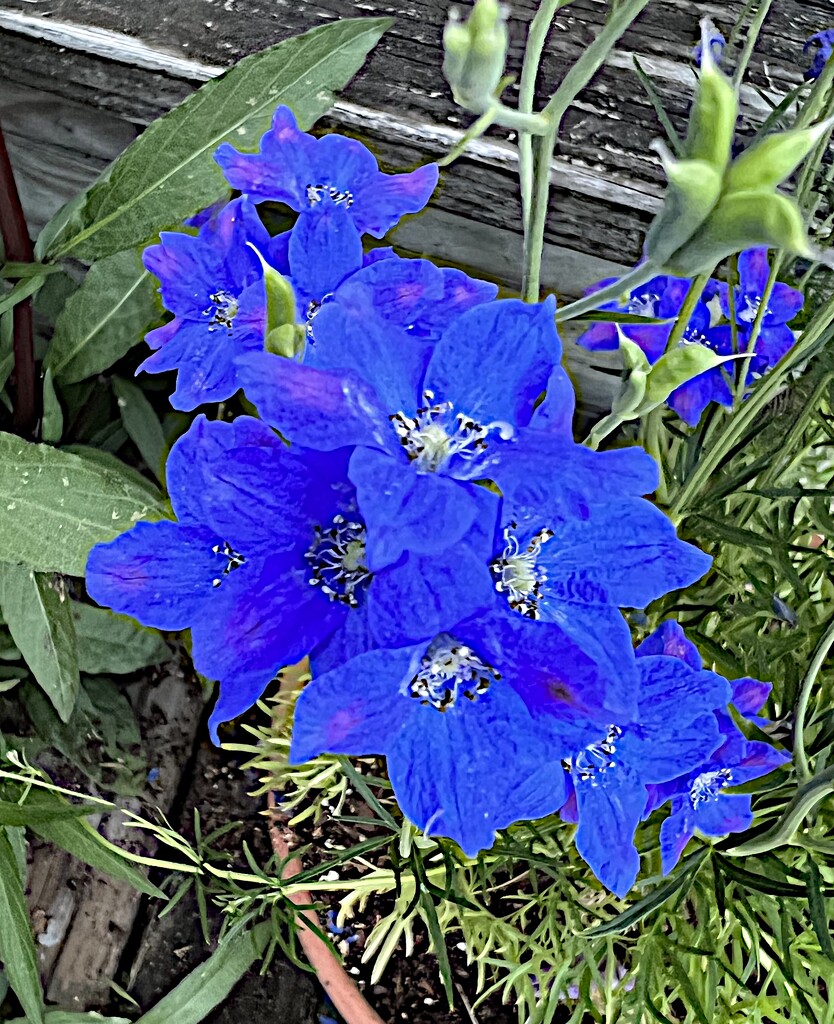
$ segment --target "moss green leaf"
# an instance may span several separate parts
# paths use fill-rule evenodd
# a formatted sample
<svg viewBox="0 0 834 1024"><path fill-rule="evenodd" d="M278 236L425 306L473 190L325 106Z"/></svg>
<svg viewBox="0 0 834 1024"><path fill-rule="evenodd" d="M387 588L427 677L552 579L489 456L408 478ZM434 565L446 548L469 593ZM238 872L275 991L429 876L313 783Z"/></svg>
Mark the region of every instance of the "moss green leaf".
<svg viewBox="0 0 834 1024"><path fill-rule="evenodd" d="M126 616L118 615L106 609L75 602L70 606L76 632L79 666L82 672L94 674L105 673L121 674L133 672L146 667L163 663L171 657L171 650L162 638L156 631L145 628Z"/></svg>
<svg viewBox="0 0 834 1024"><path fill-rule="evenodd" d="M19 872L15 854L5 829L0 829L0 957L10 984L24 1011L29 1024L43 1024L43 1001L40 986L36 951L24 893L24 881Z"/></svg>

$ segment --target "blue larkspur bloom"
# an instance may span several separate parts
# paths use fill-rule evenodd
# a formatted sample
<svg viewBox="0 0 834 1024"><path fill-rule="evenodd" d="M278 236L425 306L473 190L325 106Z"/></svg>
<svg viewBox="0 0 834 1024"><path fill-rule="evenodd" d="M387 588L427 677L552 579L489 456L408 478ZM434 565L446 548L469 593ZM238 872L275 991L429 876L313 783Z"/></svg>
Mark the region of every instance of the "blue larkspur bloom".
<svg viewBox="0 0 834 1024"><path fill-rule="evenodd" d="M241 198L212 213L195 236L183 233L162 232L159 244L146 248L142 258L147 269L159 279L163 305L175 315L173 320L145 336L154 353L140 365L139 370L154 373L177 369L177 384L170 400L176 409L191 410L204 403L227 399L239 389L234 360L242 354L263 349L266 320L266 298L263 267L257 252L266 253L270 239L253 206Z"/></svg>
<svg viewBox="0 0 834 1024"><path fill-rule="evenodd" d="M313 681L303 690L295 708L290 762L301 763L324 752L352 755L384 755L395 795L405 815L428 834L452 837L470 857L491 846L495 831L517 821L538 818L553 812L565 801L565 774L558 759L602 729L602 681L593 663L566 640L561 631L545 624L490 615L463 622L421 644L365 652L344 664L312 656ZM531 714L529 692L549 693L552 706L550 715Z"/></svg>
<svg viewBox="0 0 834 1024"><path fill-rule="evenodd" d="M94 600L158 629L192 629L194 665L200 673L220 681L220 695L211 718L212 728L250 708L281 668L294 663L336 633L346 658L380 643L396 644L432 636L447 624L468 616L492 599L492 585L484 551L474 555L467 543L428 558L412 553L391 567L372 573L365 558L366 529L346 474L349 453L290 451L264 423L241 416L232 425L199 417L171 451L166 476L177 522L141 523L109 543L94 547L87 565L87 588ZM485 492L481 497L481 517L495 516L496 497Z"/></svg>
<svg viewBox="0 0 834 1024"><path fill-rule="evenodd" d="M671 800L671 812L661 825L661 852L663 872L667 875L678 862L686 845L696 832L712 837L719 837L749 828L753 820L750 795L725 793L726 788L748 782L770 773L790 760L790 755L765 743L746 739L725 708L716 708L713 716L720 735L720 745L686 774L650 788L647 814ZM654 656L661 643L665 653L690 665L700 662L700 655L677 623L666 622L637 649L638 659ZM738 712L761 728L771 724L758 714L769 696L770 684L746 677L731 682L730 701Z"/></svg>
<svg viewBox="0 0 834 1024"><path fill-rule="evenodd" d="M561 811L564 819L578 823L575 839L576 848L603 885L622 898L631 889L639 871L639 857L633 837L646 812L651 786L674 778L703 762L721 743L721 736L713 710L726 705L730 697L730 685L715 673L694 669L678 658L654 655L636 659L640 679L637 713L631 721L612 721L591 743L575 750L567 761L570 798Z"/></svg>
<svg viewBox="0 0 834 1024"><path fill-rule="evenodd" d="M823 69L834 53L834 27L814 34L804 44L803 53L807 54L813 48L813 59L809 68L804 73L805 80L816 80L822 73Z"/></svg>
<svg viewBox="0 0 834 1024"><path fill-rule="evenodd" d="M693 49L692 54L692 58L700 66L702 62L705 42L708 47L714 62L717 64L721 62L726 45L726 40L723 34L712 23L708 23L700 41L696 45Z"/></svg>
<svg viewBox="0 0 834 1024"><path fill-rule="evenodd" d="M379 239L405 215L423 210L438 180L438 165L426 165L410 173L389 175L380 171L375 158L361 142L333 133L318 139L300 130L291 110L283 105L276 110L271 129L262 137L258 154L242 153L226 142L214 154L231 186L257 202L267 200L282 202L300 214L289 242L291 263L294 249L309 261L327 260L338 280L346 276L345 268L361 265L361 235L368 233Z"/></svg>
<svg viewBox="0 0 834 1024"><path fill-rule="evenodd" d="M638 345L652 366L664 354L676 319L682 307L691 284L690 280L660 275L633 290L623 303L606 303L601 309L668 321L664 323L636 324L596 323L577 339L580 345L591 350L612 351L618 349L621 336ZM668 399L668 405L690 426L696 425L703 411L711 401L731 407L733 400L732 392L720 368L715 368L693 378L673 391ZM681 344L698 344L711 349L720 355L732 355L732 331L727 324L712 325L712 316L707 303L718 293L718 282L709 282L700 301L696 304L682 337ZM616 279L601 282L595 289L602 287Z"/></svg>
<svg viewBox="0 0 834 1024"><path fill-rule="evenodd" d="M248 396L262 416L292 442L319 450L355 445L349 470L368 529L368 563L372 570L393 563L406 551L433 554L454 545L469 531L479 513L478 481L490 478L501 484L504 457L509 464L513 438L527 425L561 353L553 319L554 301L532 306L513 299L480 304L455 319L435 345L429 347L389 320L363 313L363 307L335 303L324 306L315 319L315 339L302 364L265 354L245 356L238 365Z"/></svg>

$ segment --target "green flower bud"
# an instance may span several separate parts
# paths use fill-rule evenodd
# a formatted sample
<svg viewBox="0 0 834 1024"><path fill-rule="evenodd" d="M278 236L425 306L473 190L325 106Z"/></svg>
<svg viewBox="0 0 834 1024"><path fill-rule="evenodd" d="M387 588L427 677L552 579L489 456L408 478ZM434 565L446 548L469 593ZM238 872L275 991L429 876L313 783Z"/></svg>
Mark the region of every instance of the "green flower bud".
<svg viewBox="0 0 834 1024"><path fill-rule="evenodd" d="M768 187L774 188L791 174L832 127L834 119L830 119L809 128L791 130L771 135L746 150L733 161L727 173L725 181L725 191L745 191Z"/></svg>
<svg viewBox="0 0 834 1024"><path fill-rule="evenodd" d="M630 371L621 391L612 402L611 414L622 421L636 417L645 397L647 379L651 368L646 355L639 346L627 339L621 333L620 338L620 350L622 354L624 366Z"/></svg>
<svg viewBox="0 0 834 1024"><path fill-rule="evenodd" d="M738 99L731 81L719 69L714 59L710 42L713 30L708 18L701 21L702 39L702 54L698 88L692 110L685 146L685 155L690 159L708 162L720 172L724 170L729 162L735 126L738 114Z"/></svg>
<svg viewBox="0 0 834 1024"><path fill-rule="evenodd" d="M719 199L722 179L721 174L713 165L703 160L675 160L665 147L658 146L669 183L663 207L652 223L646 238L645 249L646 259L661 267L699 228L706 221Z"/></svg>
<svg viewBox="0 0 834 1024"><path fill-rule="evenodd" d="M719 262L730 255L750 247L759 246L782 249L797 256L812 257L814 253L808 241L804 222L796 204L786 196L773 190L765 188L727 194L723 196L707 220L685 245L664 262L664 267L670 273L687 277L701 273L710 273Z"/></svg>
<svg viewBox="0 0 834 1024"><path fill-rule="evenodd" d="M464 23L457 10L452 9L443 35L444 51L443 71L458 104L480 114L490 106L503 73L509 43L505 9L495 0L477 0L469 17Z"/></svg>
<svg viewBox="0 0 834 1024"><path fill-rule="evenodd" d="M704 345L685 343L668 351L652 366L646 385L645 400L638 412L641 415L663 404L678 387L702 373L737 357L733 356L720 356Z"/></svg>

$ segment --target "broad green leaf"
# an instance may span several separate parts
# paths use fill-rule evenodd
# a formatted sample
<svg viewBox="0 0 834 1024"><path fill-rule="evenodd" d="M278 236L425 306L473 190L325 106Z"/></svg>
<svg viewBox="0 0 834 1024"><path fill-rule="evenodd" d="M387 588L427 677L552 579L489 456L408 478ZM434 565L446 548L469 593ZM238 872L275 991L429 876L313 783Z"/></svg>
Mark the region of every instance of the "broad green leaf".
<svg viewBox="0 0 834 1024"><path fill-rule="evenodd" d="M63 411L54 386L52 369L46 369L43 379L43 411L41 431L41 437L44 442L55 444L60 440L63 432Z"/></svg>
<svg viewBox="0 0 834 1024"><path fill-rule="evenodd" d="M29 1024L43 1024L43 1001L40 985L36 951L24 891L24 884L19 873L15 854L5 830L0 828L0 954L10 985L21 1004Z"/></svg>
<svg viewBox="0 0 834 1024"><path fill-rule="evenodd" d="M42 286L46 278L43 274L19 280L10 291L0 297L0 314L7 312L36 293Z"/></svg>
<svg viewBox="0 0 834 1024"><path fill-rule="evenodd" d="M60 576L35 572L24 566L0 563L0 606L13 640L37 681L49 698L62 721L67 722L72 714L80 684L74 625L64 580Z"/></svg>
<svg viewBox="0 0 834 1024"><path fill-rule="evenodd" d="M149 126L87 194L85 202L69 215L59 213L64 227L46 226L49 244L38 247L40 256L95 259L144 243L161 229L171 226L228 194L228 186L212 154L224 140L244 150L255 151L261 135L269 129L275 108L282 103L292 107L302 128L307 128L330 107L334 91L342 88L359 69L366 57L391 22L390 18L340 19L243 59L219 79L208 82L179 106Z"/></svg>
<svg viewBox="0 0 834 1024"><path fill-rule="evenodd" d="M207 960L188 975L150 1010L137 1020L137 1024L197 1024L224 1000L234 986L263 953L270 939L271 925L265 921L251 930L237 930L229 933L220 943L217 949Z"/></svg>
<svg viewBox="0 0 834 1024"><path fill-rule="evenodd" d="M106 370L143 339L148 327L159 316L155 296L155 281L145 269L136 251L130 250L117 253L93 265L76 292L70 296L57 319L55 331L44 363L56 380L64 384L77 382Z"/></svg>
<svg viewBox="0 0 834 1024"><path fill-rule="evenodd" d="M30 825L30 829L43 839L58 846L83 862L115 879L126 882L139 892L162 899L167 899L164 893L150 882L141 871L137 870L117 847L111 844L85 821L77 817L46 821Z"/></svg>
<svg viewBox="0 0 834 1024"><path fill-rule="evenodd" d="M72 616L75 623L80 671L91 674L106 673L121 674L130 673L146 667L163 663L171 657L171 650L162 638L156 631L144 628L130 618L116 614L108 610L74 602L72 606Z"/></svg>
<svg viewBox="0 0 834 1024"><path fill-rule="evenodd" d="M140 452L147 465L159 480L164 480L163 466L167 456L168 448L157 414L141 389L134 384L121 378L114 378L113 386L125 430Z"/></svg>
<svg viewBox="0 0 834 1024"><path fill-rule="evenodd" d="M140 520L157 520L165 516L160 495L154 495L151 485L140 486L129 471L116 470L114 462L106 465L96 460L43 445L28 443L11 434L0 434L0 561L17 562L39 571L54 571L77 576L84 576L87 557L93 545L111 540Z"/></svg>

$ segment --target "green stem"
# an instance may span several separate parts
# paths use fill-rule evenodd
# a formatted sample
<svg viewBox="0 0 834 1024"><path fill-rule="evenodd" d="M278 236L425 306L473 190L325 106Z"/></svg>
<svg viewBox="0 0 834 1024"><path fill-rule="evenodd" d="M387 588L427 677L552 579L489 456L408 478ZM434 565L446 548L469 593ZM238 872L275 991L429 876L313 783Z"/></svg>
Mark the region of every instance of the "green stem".
<svg viewBox="0 0 834 1024"><path fill-rule="evenodd" d="M674 325L667 341L666 350L668 352L673 350L682 342L685 331L700 300L704 290L710 279L710 274L702 274L695 277L692 281L679 311Z"/></svg>
<svg viewBox="0 0 834 1024"><path fill-rule="evenodd" d="M834 620L832 620L815 650L800 689L796 705L794 719L794 757L798 773L803 780L810 779L810 774L808 761L805 749L805 722L812 689L817 677L834 642Z"/></svg>
<svg viewBox="0 0 834 1024"><path fill-rule="evenodd" d="M740 372L737 378L734 398L736 406L742 401L747 385L747 377L750 365L755 354L755 347L759 337L765 315L767 314L768 304L782 264L782 253L780 249L772 265L761 300L753 322L748 340L745 358L741 362ZM735 317L735 308L731 311Z"/></svg>
<svg viewBox="0 0 834 1024"><path fill-rule="evenodd" d="M650 263L642 263L625 275L606 287L560 308L556 310L555 319L557 323L564 322L596 309L609 302L618 300L624 293L632 291L658 274L658 268Z"/></svg>
<svg viewBox="0 0 834 1024"><path fill-rule="evenodd" d="M527 39L519 87L518 111L530 114L534 108L536 85L546 39L556 13L572 0L543 0L531 23ZM519 174L523 213L523 222L525 233L528 229L533 186L533 140L529 133L523 132L519 136L518 146L519 154Z"/></svg>
<svg viewBox="0 0 834 1024"><path fill-rule="evenodd" d="M534 182L529 221L526 227L524 245L524 268L522 294L526 301L538 301L540 291L541 267L553 155L564 116L572 102L603 64L616 42L650 0L625 0L616 9L596 38L581 55L568 72L542 112L552 127L550 132L536 140L533 147L533 176Z"/></svg>
<svg viewBox="0 0 834 1024"><path fill-rule="evenodd" d="M438 166L443 167L448 166L458 158L472 141L481 137L494 122L494 115L493 110L489 109L477 119L466 131L459 141L446 156L437 161Z"/></svg>
<svg viewBox="0 0 834 1024"><path fill-rule="evenodd" d="M682 485L669 509L670 515L677 525L685 516L692 503L738 441L757 419L779 389L788 374L808 360L824 342L834 319L834 297L831 297L819 311L798 342L775 368L761 380L751 396L729 421L727 429L717 438L713 446L705 451L691 474Z"/></svg>
<svg viewBox="0 0 834 1024"><path fill-rule="evenodd" d="M737 92L739 90L764 22L772 5L773 0L761 0L755 17L746 38L744 47L734 73L734 84Z"/></svg>

